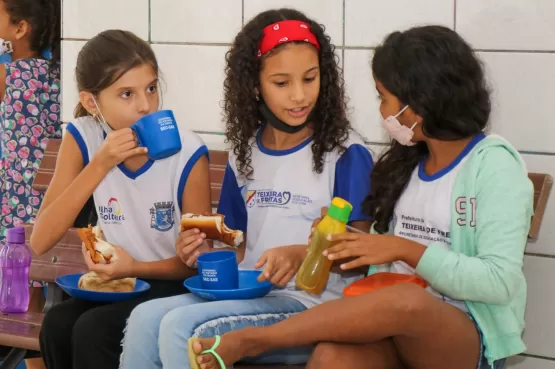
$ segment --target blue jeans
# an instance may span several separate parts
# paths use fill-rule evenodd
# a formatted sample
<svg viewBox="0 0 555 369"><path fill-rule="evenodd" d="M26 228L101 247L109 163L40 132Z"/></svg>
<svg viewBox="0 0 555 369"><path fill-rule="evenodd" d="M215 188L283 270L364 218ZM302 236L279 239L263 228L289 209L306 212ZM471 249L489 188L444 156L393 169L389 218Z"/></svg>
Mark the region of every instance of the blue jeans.
<svg viewBox="0 0 555 369"><path fill-rule="evenodd" d="M208 302L189 293L178 296L148 301L135 308L129 318L124 340L120 366L124 369L189 369L187 342L190 337L206 338L251 326L266 326L274 324L306 309L303 304L289 297L273 296L250 300ZM247 360L257 364L299 364L307 362L314 347L304 347L286 350L278 350Z"/></svg>

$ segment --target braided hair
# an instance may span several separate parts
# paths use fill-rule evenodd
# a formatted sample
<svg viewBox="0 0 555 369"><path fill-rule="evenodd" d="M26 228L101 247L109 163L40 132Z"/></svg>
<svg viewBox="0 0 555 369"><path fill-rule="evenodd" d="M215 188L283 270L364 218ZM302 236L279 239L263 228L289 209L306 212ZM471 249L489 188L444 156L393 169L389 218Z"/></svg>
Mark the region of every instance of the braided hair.
<svg viewBox="0 0 555 369"><path fill-rule="evenodd" d="M4 6L10 18L11 23L15 24L24 20L29 23L31 30L29 41L30 49L39 54L44 50L50 47L52 51L52 61L60 61L61 25L61 0L3 0Z"/></svg>

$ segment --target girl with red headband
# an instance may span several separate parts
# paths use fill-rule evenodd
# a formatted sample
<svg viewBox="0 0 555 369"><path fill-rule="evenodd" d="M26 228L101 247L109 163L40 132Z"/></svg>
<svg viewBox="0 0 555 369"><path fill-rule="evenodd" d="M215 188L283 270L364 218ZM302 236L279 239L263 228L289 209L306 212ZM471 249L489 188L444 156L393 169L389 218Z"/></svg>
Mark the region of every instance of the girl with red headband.
<svg viewBox="0 0 555 369"><path fill-rule="evenodd" d="M121 363L124 369L198 367L193 359L189 364L188 340L193 337L210 337L237 329L252 326L268 326L323 302L340 298L344 287L361 277L357 272L331 274L324 292L319 295L311 295L295 288L294 277L304 259L313 220L319 217L321 207L329 205L333 197L340 196L354 205L350 220L352 226L369 231L369 219L360 208L369 191L372 158L363 141L352 129L346 115L343 81L333 46L321 26L295 10L281 9L261 13L248 23L237 36L227 56L224 107L226 118L226 136L232 147L224 178L218 212L226 216L226 223L230 228L243 230L247 241L240 246L237 255L241 269L262 269L261 280L267 279L277 287L267 297L250 300L205 302L191 294L146 303L136 308L129 319ZM258 363L305 363L312 351L311 346L299 349L276 352L251 360ZM198 246L204 242L204 235L192 229L189 244Z"/></svg>

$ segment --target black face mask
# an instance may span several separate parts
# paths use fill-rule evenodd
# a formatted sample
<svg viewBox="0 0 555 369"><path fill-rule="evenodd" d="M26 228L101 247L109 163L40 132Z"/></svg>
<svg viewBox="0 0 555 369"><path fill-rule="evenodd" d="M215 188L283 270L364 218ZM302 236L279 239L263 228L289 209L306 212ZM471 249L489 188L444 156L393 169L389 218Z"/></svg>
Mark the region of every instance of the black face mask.
<svg viewBox="0 0 555 369"><path fill-rule="evenodd" d="M258 108L263 117L271 126L280 131L291 134L297 133L307 126L312 120L314 115L314 109L310 112L305 122L298 126L292 126L282 121L276 116L271 111L264 102L261 102Z"/></svg>

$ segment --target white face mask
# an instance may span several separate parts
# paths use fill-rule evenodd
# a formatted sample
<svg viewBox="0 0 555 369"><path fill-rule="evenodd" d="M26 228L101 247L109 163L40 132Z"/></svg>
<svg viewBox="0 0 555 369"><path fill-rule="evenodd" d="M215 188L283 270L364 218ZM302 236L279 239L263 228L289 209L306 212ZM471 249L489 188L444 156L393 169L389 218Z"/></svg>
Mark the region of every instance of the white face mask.
<svg viewBox="0 0 555 369"><path fill-rule="evenodd" d="M0 39L0 63L11 63L12 61L12 56L13 50L12 43L11 41L7 41L1 38Z"/></svg>
<svg viewBox="0 0 555 369"><path fill-rule="evenodd" d="M106 133L107 134L111 133L113 130L108 124L104 118L94 96L91 93L91 96L95 105L97 109L99 118L98 121Z"/></svg>
<svg viewBox="0 0 555 369"><path fill-rule="evenodd" d="M390 116L381 122L384 128L390 136L402 145L407 146L413 146L416 144L411 141L414 133L413 128L417 125L416 121L410 128L402 124L398 121L397 117L401 115L409 106L407 105L398 113L394 116Z"/></svg>

